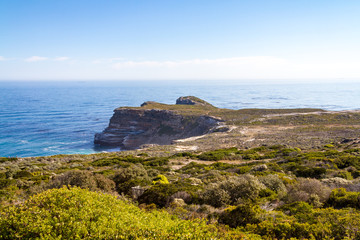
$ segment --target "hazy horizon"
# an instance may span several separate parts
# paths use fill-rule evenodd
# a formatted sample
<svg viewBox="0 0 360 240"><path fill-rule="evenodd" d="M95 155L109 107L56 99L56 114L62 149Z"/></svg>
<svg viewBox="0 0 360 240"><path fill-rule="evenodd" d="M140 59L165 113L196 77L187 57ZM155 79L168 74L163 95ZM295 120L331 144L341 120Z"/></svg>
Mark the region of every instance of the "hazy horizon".
<svg viewBox="0 0 360 240"><path fill-rule="evenodd" d="M16 79L8 80L4 79L0 79L0 83L12 85L27 84L31 85L35 83L44 84L59 84L57 85L66 84L97 84L101 83L105 84L114 84L123 83L124 85L143 84L145 87L148 83L150 87L157 84L162 85L231 85L282 85L323 84L360 84L360 79L356 78L352 79L314 79L310 78L308 79L238 79L234 80L228 79L198 79L168 80L162 79L158 80L150 79L133 79L129 80L123 79L63 79L65 80L57 79L42 79L38 80L34 79L26 79L28 80Z"/></svg>

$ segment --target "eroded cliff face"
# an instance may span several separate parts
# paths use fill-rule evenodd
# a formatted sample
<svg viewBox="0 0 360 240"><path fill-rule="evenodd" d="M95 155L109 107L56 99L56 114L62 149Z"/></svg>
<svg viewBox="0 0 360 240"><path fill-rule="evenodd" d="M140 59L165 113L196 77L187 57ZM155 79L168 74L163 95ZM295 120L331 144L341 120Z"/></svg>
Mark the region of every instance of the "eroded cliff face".
<svg viewBox="0 0 360 240"><path fill-rule="evenodd" d="M168 110L132 108L120 108L115 110L114 109L114 114L110 120L109 126L101 133L97 133L95 136L94 143L106 146L115 146L125 150L135 149L144 144L158 144L162 145L169 144L174 140L206 134L221 125L222 120L212 117L203 115L201 116L182 115Z"/></svg>

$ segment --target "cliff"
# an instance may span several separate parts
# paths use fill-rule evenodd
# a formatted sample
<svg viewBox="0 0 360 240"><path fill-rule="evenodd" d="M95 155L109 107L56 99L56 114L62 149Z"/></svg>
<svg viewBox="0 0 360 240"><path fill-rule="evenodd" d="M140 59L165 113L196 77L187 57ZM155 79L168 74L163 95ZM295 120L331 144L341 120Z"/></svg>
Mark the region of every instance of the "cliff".
<svg viewBox="0 0 360 240"><path fill-rule="evenodd" d="M221 125L221 119L202 114L201 110L205 110L209 108L216 108L200 99L193 97L182 97L177 100L177 105L169 105L152 102L145 102L139 107L123 107L115 109L109 125L103 132L95 134L94 143L104 146L115 146L125 150L138 148L144 144L158 144L162 145L169 144L174 140L196 136L205 134L215 129Z"/></svg>

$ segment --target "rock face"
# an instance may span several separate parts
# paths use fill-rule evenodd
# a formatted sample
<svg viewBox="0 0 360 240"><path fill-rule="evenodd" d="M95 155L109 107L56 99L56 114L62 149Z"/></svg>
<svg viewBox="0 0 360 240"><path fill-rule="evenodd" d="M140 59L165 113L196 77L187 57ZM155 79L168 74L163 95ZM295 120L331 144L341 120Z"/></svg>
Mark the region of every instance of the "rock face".
<svg viewBox="0 0 360 240"><path fill-rule="evenodd" d="M176 104L179 105L201 105L206 106L204 105L212 106L212 105L205 101L196 97L192 96L187 96L185 97L180 97L176 100Z"/></svg>
<svg viewBox="0 0 360 240"><path fill-rule="evenodd" d="M158 144L162 145L169 144L174 140L179 139L202 135L209 132L220 124L221 120L208 116L191 116L178 114L174 111L154 109L128 108L119 108L114 110L114 113L107 128L103 132L95 134L94 143L104 146L115 146L125 150L136 149L145 144Z"/></svg>

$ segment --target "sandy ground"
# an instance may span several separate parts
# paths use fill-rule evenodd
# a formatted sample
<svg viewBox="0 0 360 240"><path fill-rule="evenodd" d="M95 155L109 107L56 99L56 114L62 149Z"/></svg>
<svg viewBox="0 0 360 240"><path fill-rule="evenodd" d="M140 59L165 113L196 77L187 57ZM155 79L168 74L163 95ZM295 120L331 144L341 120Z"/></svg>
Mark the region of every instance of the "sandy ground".
<svg viewBox="0 0 360 240"><path fill-rule="evenodd" d="M271 161L273 159L255 160L250 160L246 161L242 160L226 160L212 161L208 161L189 159L187 159L182 161L180 160L170 160L170 165L172 170L177 170L187 165L192 162L194 162L200 164L210 165L218 162L231 164L238 165L248 164L254 162L263 163Z"/></svg>

